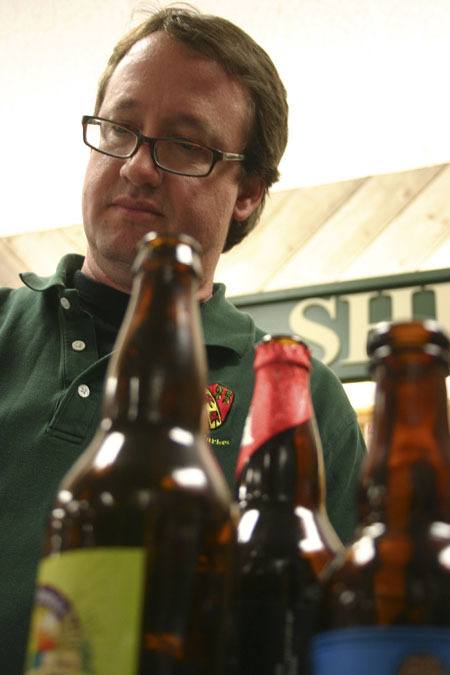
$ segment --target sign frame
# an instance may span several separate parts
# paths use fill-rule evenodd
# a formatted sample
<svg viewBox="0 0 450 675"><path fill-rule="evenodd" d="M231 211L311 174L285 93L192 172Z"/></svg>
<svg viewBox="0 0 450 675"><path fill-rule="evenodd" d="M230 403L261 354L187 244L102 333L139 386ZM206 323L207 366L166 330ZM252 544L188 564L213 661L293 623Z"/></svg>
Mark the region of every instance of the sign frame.
<svg viewBox="0 0 450 675"><path fill-rule="evenodd" d="M238 309L251 315L260 328L271 334L296 333L309 345L314 356L328 365L343 382L359 381L369 379L366 343L368 331L380 321L435 319L449 335L450 333L450 267L428 271L369 278L233 297L229 299Z"/></svg>

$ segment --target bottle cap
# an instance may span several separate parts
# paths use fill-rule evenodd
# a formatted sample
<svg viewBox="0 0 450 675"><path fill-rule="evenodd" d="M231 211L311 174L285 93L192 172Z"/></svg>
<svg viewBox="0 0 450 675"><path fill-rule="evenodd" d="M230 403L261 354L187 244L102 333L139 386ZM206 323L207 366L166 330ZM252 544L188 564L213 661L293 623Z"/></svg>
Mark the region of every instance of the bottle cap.
<svg viewBox="0 0 450 675"><path fill-rule="evenodd" d="M267 364L279 361L283 363L290 362L310 370L311 354L309 348L297 335L270 335L268 334L257 344L254 365L255 370Z"/></svg>
<svg viewBox="0 0 450 675"><path fill-rule="evenodd" d="M388 356L394 352L417 350L421 350L442 358L448 362L450 343L447 335L436 321L430 319L422 321L386 322L379 323L368 335L367 348L368 356L375 362Z"/></svg>

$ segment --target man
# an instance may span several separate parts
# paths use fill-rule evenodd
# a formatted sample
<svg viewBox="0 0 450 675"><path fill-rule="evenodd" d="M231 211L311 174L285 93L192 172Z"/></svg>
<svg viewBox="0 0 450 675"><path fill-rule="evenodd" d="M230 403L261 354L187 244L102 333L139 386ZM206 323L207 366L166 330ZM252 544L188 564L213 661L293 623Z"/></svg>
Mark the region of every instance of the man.
<svg viewBox="0 0 450 675"><path fill-rule="evenodd" d="M65 256L54 276L46 280L33 274L21 275L26 288L0 291L0 427L1 431L0 510L1 585L0 590L0 672L10 675L21 672L36 566L39 558L43 527L59 481L90 440L98 423L105 367L125 310L132 281L131 266L139 239L149 230L191 234L203 248L203 277L199 293L209 366L210 443L231 486L240 440L252 392L253 345L262 336L249 317L238 312L224 298L224 287L212 285L219 254L239 242L255 225L269 186L278 178L277 168L287 141L287 106L284 88L269 57L245 34L227 21L172 7L151 17L118 43L100 82L94 117L83 117L84 140L92 148L83 189L83 216L87 242L87 257ZM348 539L354 524L354 488L363 447L356 419L337 379L315 360L312 379L312 394L326 459L329 515L342 539Z"/></svg>

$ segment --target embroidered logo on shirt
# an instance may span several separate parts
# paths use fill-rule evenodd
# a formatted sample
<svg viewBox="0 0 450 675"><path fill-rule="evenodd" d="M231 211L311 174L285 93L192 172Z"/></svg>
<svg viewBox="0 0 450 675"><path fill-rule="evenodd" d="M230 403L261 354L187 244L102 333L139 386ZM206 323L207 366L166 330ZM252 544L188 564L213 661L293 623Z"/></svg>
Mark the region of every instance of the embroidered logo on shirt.
<svg viewBox="0 0 450 675"><path fill-rule="evenodd" d="M209 426L211 430L218 428L223 424L230 410L234 400L234 394L232 390L225 386L218 383L207 386L206 394L206 398Z"/></svg>

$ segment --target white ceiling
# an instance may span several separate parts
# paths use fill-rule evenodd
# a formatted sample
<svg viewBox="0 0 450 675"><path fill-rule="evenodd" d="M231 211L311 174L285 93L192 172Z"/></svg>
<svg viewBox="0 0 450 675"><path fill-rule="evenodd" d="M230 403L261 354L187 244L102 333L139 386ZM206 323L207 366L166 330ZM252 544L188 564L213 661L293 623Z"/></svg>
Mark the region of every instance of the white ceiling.
<svg viewBox="0 0 450 675"><path fill-rule="evenodd" d="M450 162L448 66L450 62L450 0L245 0L197 0L196 7L223 15L242 26L269 51L288 88L290 107L290 141L283 165L280 188L293 188ZM0 0L0 76L3 165L2 177L3 197L0 213L0 236L79 223L81 182L88 152L81 142L80 115L92 111L97 79L116 40L130 24L131 9L150 3L113 0ZM152 7L168 4L151 2Z"/></svg>

